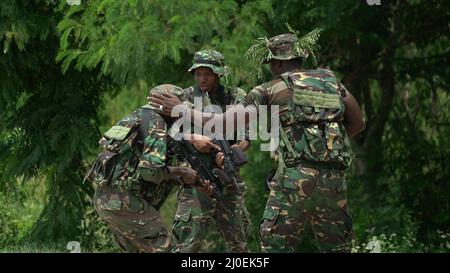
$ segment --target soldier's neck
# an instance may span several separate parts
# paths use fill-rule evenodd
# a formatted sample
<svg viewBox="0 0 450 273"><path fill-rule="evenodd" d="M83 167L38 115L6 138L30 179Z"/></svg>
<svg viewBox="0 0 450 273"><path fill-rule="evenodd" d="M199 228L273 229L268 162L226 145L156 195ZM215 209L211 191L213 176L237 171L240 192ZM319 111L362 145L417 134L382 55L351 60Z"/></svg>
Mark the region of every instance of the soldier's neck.
<svg viewBox="0 0 450 273"><path fill-rule="evenodd" d="M282 73L280 74L287 72L295 70L300 70L302 69L301 65L299 65L295 63L288 63L283 67L282 68Z"/></svg>
<svg viewBox="0 0 450 273"><path fill-rule="evenodd" d="M302 70L302 67L297 65L294 65L290 66L286 66L281 68L273 74L274 79L275 78L287 72L290 72L298 70Z"/></svg>

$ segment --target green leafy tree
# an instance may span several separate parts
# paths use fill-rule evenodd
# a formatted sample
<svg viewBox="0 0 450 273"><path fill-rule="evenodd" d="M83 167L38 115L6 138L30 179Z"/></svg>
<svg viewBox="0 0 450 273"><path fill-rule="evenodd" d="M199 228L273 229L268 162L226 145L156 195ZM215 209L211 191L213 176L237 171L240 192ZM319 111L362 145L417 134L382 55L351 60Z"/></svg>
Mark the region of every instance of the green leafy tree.
<svg viewBox="0 0 450 273"><path fill-rule="evenodd" d="M22 178L27 180L37 175L44 175L47 188L47 203L31 233L33 239L41 241L77 238L81 233L80 229L84 208L87 204L87 195L92 194L92 187L80 183L84 170L82 160L91 152L99 135L98 129L97 111L101 104L100 96L109 82L93 72L68 69L64 75L55 60L59 47L60 36L55 27L63 15L63 9L54 1L8 1L0 2L0 44L4 47L0 59L0 132L0 163L2 188L6 189L9 182Z"/></svg>
<svg viewBox="0 0 450 273"><path fill-rule="evenodd" d="M331 68L360 103L366 116L367 128L363 134L351 140L351 145L356 156L353 169L349 171L349 198L357 236L362 241L372 238L373 233L403 233L410 238L417 236L424 243L440 241L436 229L449 233L449 152L449 44L450 3L446 1L407 0L383 1L380 6L369 5L364 1L344 0L182 1L106 0L82 1L80 6L69 6L66 1L42 0L5 0L0 3L0 100L0 191L7 194L17 192L17 179L27 180L41 176L47 188L46 206L29 234L36 240L55 241L78 239L93 240L105 229L97 223L89 203L92 187L81 183L84 172L98 150L97 141L101 132L138 104L145 102L146 90L157 84L170 83L186 86L192 84L192 76L186 72L191 63L194 51L204 48L215 48L223 53L231 72L222 82L238 85L248 90L256 84L254 64L243 61L243 55L257 38L287 32L286 22L302 35L317 27L323 29L319 43L321 48L317 55L320 66ZM252 218L251 249L258 252L258 226L267 196L264 187L265 177L273 164L268 155L259 151L256 142L249 154L251 161L242 171L248 186L247 202ZM314 247L307 242L303 251L314 251ZM267 69L261 81L271 79ZM8 228L8 234L18 234ZM111 99L120 93L116 100Z"/></svg>
<svg viewBox="0 0 450 273"><path fill-rule="evenodd" d="M234 1L211 2L173 1L82 1L82 5L69 7L65 1L5 1L0 4L1 15L0 38L4 54L0 57L1 87L1 127L0 148L2 188L7 191L7 182L22 177L27 180L37 175L44 176L48 190L46 205L31 233L33 240L54 241L80 238L86 223L85 211L93 188L80 182L90 160L97 149L100 122L98 112L102 105L102 100L109 91L116 91L125 85L132 89L141 86L152 86L158 83L171 82L184 85L191 81L190 75L183 73L189 66L194 51L204 47L214 47L227 52L233 52L251 43L253 34L262 30L260 23L271 14L269 1L240 4ZM230 58L230 64L241 63L238 57ZM242 73L237 81L247 78Z"/></svg>

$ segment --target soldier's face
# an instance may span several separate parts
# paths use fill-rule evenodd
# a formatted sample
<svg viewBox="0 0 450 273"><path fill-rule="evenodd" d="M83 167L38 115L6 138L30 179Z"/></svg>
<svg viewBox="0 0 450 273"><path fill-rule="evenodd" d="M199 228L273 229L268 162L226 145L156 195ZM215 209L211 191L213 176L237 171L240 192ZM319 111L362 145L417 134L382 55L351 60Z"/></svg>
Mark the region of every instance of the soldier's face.
<svg viewBox="0 0 450 273"><path fill-rule="evenodd" d="M218 80L218 76L209 68L204 67L200 67L194 70L194 78L197 84L202 91L206 91L209 92L215 90L217 87Z"/></svg>
<svg viewBox="0 0 450 273"><path fill-rule="evenodd" d="M277 60L271 60L269 63L272 76L279 76L277 75L281 74L281 62Z"/></svg>

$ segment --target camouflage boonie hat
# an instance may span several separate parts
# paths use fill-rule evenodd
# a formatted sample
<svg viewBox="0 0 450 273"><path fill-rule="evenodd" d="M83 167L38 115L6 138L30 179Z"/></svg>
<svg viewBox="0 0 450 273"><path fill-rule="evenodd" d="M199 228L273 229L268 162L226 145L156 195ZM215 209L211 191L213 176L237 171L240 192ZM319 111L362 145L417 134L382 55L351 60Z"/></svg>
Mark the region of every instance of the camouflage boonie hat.
<svg viewBox="0 0 450 273"><path fill-rule="evenodd" d="M296 35L291 33L284 34L278 35L269 39L269 48L272 54L271 59L282 60L288 60L303 57L308 57L302 52L296 50L295 46L298 39ZM269 60L265 61L268 62Z"/></svg>
<svg viewBox="0 0 450 273"><path fill-rule="evenodd" d="M181 100L183 100L183 90L181 87L171 84L161 84L163 85L159 85L153 88L149 91L149 96L153 94L154 93L162 93L167 92L178 97ZM158 113L162 113L162 109L157 108L149 104L149 108L150 108L158 112Z"/></svg>
<svg viewBox="0 0 450 273"><path fill-rule="evenodd" d="M315 57L314 53L319 47L317 44L317 40L319 39L322 29L318 28L314 29L305 35L299 37L299 32L294 30L287 23L286 25L290 32L278 35L270 38L262 37L257 38L254 45L253 45L247 50L246 55L247 59L255 61L259 63L268 63L271 59L282 60L288 60L298 58L308 59L311 56L315 62Z"/></svg>
<svg viewBox="0 0 450 273"><path fill-rule="evenodd" d="M194 55L194 64L187 71L193 73L194 70L199 67L205 67L210 68L213 72L219 76L221 76L225 75L225 71L224 58L222 54L217 51L213 50L203 50L196 52Z"/></svg>

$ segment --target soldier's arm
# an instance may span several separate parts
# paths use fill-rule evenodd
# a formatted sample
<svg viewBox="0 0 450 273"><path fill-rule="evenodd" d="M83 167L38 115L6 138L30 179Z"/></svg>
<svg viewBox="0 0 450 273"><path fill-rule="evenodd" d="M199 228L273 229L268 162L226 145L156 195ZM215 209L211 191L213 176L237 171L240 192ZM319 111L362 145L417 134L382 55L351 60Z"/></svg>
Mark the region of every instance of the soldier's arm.
<svg viewBox="0 0 450 273"><path fill-rule="evenodd" d="M251 110L241 104L230 107L225 113L221 114L205 113L184 106L188 109L185 109L184 116L186 118L192 120L195 125L201 127L208 122L212 122L216 124L222 123L223 124L222 128L225 130L227 122L234 122L234 129L242 129L247 127L251 120L249 119L255 115L250 115L250 111L254 111L253 106ZM171 116L172 110L174 107L179 105L183 108L182 103L176 96L169 94L158 94L156 93L151 95L150 100L150 104L158 108L161 105L163 105L163 115L167 116ZM243 124L239 124L237 121L241 118L245 118ZM217 133L223 133L223 131L219 132L220 128L215 128Z"/></svg>
<svg viewBox="0 0 450 273"><path fill-rule="evenodd" d="M238 146L240 150L244 151L244 152L249 149L250 145L249 134L248 128L247 128L244 130L241 131L244 132L245 138L241 140L239 140L237 144L233 144ZM251 99L247 97L246 91L240 88L236 88L235 102L234 104L246 103L244 102L246 99L249 100Z"/></svg>
<svg viewBox="0 0 450 273"><path fill-rule="evenodd" d="M167 150L167 138L166 125L162 118L161 119L153 120L148 132L148 136L145 138L143 150L138 167L140 172L141 178L146 181L156 183L158 184L165 180L171 179L175 180L179 177L184 175L184 169L179 167L166 166Z"/></svg>
<svg viewBox="0 0 450 273"><path fill-rule="evenodd" d="M212 142L212 140L207 136L195 134L188 133L184 135L184 139L186 139L189 143L193 145L196 150L202 153L210 153L214 150L220 151L220 147Z"/></svg>
<svg viewBox="0 0 450 273"><path fill-rule="evenodd" d="M249 149L250 145L250 141L248 140L242 140L236 145L238 146L240 150L245 151Z"/></svg>
<svg viewBox="0 0 450 273"><path fill-rule="evenodd" d="M268 98L269 96L265 85L259 85L252 89L243 99L241 103L234 105L228 109L225 113L221 114L216 114L210 115L203 113L203 116L197 111L193 109L188 110L188 114L189 118L193 117L193 120L196 125L203 125L211 119L213 123L218 123L222 122L223 124L222 128L227 128L227 122L234 122L234 127L233 125L234 130L242 130L247 129L250 123L254 122L258 115L258 110L260 107L260 105L268 105Z"/></svg>
<svg viewBox="0 0 450 273"><path fill-rule="evenodd" d="M346 91L346 96L342 98L345 106L344 121L344 125L347 132L350 137L357 135L365 129L365 123L362 112L360 108L358 103L354 97L350 92Z"/></svg>

